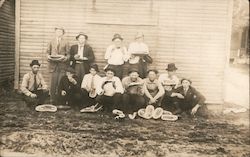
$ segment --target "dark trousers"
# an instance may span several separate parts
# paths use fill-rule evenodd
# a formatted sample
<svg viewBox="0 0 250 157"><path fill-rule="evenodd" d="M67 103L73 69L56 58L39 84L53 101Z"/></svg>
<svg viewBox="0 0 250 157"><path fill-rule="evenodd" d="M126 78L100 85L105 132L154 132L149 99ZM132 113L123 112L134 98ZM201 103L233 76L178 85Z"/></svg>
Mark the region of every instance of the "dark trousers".
<svg viewBox="0 0 250 157"><path fill-rule="evenodd" d="M112 96L99 95L96 97L96 101L101 105L103 106L104 111L109 112L110 112L114 109L120 109L123 107L121 106L122 100L122 95L123 94L117 93Z"/></svg>
<svg viewBox="0 0 250 157"><path fill-rule="evenodd" d="M51 79L50 86L50 100L52 104L56 104L57 102L58 92L57 94L59 83L59 82L64 75L65 75L65 71L60 70L58 67L54 70L56 71L51 72L50 81ZM59 94L60 96L60 93Z"/></svg>
<svg viewBox="0 0 250 157"><path fill-rule="evenodd" d="M82 100L83 104L82 102L83 107L87 107L95 104L96 102L95 98L90 98L89 96L89 92L85 89L81 89L82 91L82 96L83 102Z"/></svg>
<svg viewBox="0 0 250 157"><path fill-rule="evenodd" d="M77 75L80 81L82 81L84 76L86 73L84 65L84 63L76 63L75 68L76 75Z"/></svg>
<svg viewBox="0 0 250 157"><path fill-rule="evenodd" d="M61 105L68 105L72 107L80 107L80 105L81 105L83 101L82 99L82 95L80 91L71 90L67 90L69 91L66 91L66 95L64 96L62 96L60 92L58 95L58 104Z"/></svg>
<svg viewBox="0 0 250 157"><path fill-rule="evenodd" d="M119 77L121 80L123 77L123 65L113 65L109 64L108 68L110 68L114 69L115 73L115 76Z"/></svg>
<svg viewBox="0 0 250 157"><path fill-rule="evenodd" d="M178 98L176 97L172 97L166 94L165 94L162 99L162 108L168 111L173 112L179 109L179 106L180 102Z"/></svg>
<svg viewBox="0 0 250 157"><path fill-rule="evenodd" d="M37 96L36 98L32 98L29 96L27 96L23 94L23 99L26 103L28 106L35 106L39 105L44 104L45 100L47 99L49 95L48 96L49 92L47 91L42 90L38 90L33 92L31 93L33 93L37 95Z"/></svg>
<svg viewBox="0 0 250 157"><path fill-rule="evenodd" d="M143 62L140 58L140 61L138 63L134 64L129 64L128 70L129 69L137 69L140 77L141 78L143 79L146 78L147 74L147 63Z"/></svg>
<svg viewBox="0 0 250 157"><path fill-rule="evenodd" d="M145 101L144 97L140 95L132 94L125 93L124 95L123 93L123 105L122 110L127 113L131 113L136 112L140 109L145 107Z"/></svg>

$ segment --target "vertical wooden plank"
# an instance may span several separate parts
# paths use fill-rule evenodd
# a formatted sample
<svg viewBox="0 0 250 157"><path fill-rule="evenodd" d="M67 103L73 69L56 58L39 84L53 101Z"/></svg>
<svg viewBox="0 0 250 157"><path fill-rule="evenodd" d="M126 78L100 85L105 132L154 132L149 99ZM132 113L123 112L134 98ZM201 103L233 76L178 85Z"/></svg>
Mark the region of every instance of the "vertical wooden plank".
<svg viewBox="0 0 250 157"><path fill-rule="evenodd" d="M20 8L21 0L16 0L15 7L15 73L14 80L15 78L14 87L16 89L20 88L19 87L19 79L20 75L19 77L20 69Z"/></svg>

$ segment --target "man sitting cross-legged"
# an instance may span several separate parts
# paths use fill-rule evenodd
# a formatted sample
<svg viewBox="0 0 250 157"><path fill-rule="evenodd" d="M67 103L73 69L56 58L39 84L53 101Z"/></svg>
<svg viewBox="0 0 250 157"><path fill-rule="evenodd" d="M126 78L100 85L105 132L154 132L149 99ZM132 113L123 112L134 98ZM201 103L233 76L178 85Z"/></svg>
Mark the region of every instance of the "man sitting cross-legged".
<svg viewBox="0 0 250 157"><path fill-rule="evenodd" d="M144 95L143 86L143 81L139 76L138 70L136 69L129 69L129 76L123 78L122 82L125 92L123 95L123 110L128 113L132 113L134 114L129 114L129 118L134 119L136 115L138 110L145 107L145 100L143 96Z"/></svg>
<svg viewBox="0 0 250 157"><path fill-rule="evenodd" d="M82 101L80 85L80 82L78 78L75 74L75 72L73 68L68 67L66 70L66 74L62 77L59 83L58 92L59 94L58 99L59 105L68 105L72 107L77 108L81 105Z"/></svg>

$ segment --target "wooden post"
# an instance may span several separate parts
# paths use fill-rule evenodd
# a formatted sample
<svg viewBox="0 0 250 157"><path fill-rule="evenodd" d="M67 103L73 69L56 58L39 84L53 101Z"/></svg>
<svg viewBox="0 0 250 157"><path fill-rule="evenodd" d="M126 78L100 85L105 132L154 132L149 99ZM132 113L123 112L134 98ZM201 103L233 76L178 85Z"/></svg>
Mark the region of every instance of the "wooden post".
<svg viewBox="0 0 250 157"><path fill-rule="evenodd" d="M19 89L19 79L20 75L19 77L20 67L20 59L19 61L20 57L20 6L21 0L16 0L15 7L15 73L14 80L15 78L14 87L15 89Z"/></svg>

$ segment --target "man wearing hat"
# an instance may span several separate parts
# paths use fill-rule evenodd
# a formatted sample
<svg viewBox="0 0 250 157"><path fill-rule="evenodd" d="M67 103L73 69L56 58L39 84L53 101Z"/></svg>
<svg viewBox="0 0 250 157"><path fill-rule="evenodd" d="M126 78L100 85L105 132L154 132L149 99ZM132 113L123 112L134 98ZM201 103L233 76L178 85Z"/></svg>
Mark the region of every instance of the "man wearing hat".
<svg viewBox="0 0 250 157"><path fill-rule="evenodd" d="M207 113L202 113L203 110L204 112L206 108L204 104L205 100L205 97L198 91L193 87L191 86L192 82L190 79L184 78L181 81L181 86L176 89L175 88L170 96L176 98L177 109L172 113L175 114L179 114L183 112L187 112L192 115L195 115L199 109L199 114L205 114Z"/></svg>
<svg viewBox="0 0 250 157"><path fill-rule="evenodd" d="M139 76L138 70L136 69L129 69L129 73L128 71L129 76L123 78L122 83L125 91L123 95L123 110L129 113L137 113L137 111L141 108L143 108L145 104L145 100L143 96L144 95L143 86L143 81Z"/></svg>
<svg viewBox="0 0 250 157"><path fill-rule="evenodd" d="M105 108L104 109L104 110L109 112L113 110L114 109L121 108L122 100L122 95L124 92L124 90L121 81L118 77L114 76L115 74L115 70L111 68L107 68L105 69L106 73L106 77L102 77L99 83L98 83L96 91L98 95L96 98L96 101Z"/></svg>
<svg viewBox="0 0 250 157"><path fill-rule="evenodd" d="M94 105L93 104L95 103L95 99L97 95L96 88L97 88L97 84L100 82L101 78L97 73L99 72L98 65L96 64L91 64L90 67L89 74L84 75L84 77L82 81L81 86L83 96L84 104L85 102L84 106Z"/></svg>
<svg viewBox="0 0 250 157"><path fill-rule="evenodd" d="M108 63L108 67L114 69L116 74L115 75L121 79L122 79L123 75L123 64L128 60L129 56L127 52L126 46L125 48L122 43L123 39L120 34L115 34L112 40L113 44L108 47L106 51L105 56L104 58L106 59Z"/></svg>
<svg viewBox="0 0 250 157"><path fill-rule="evenodd" d="M42 75L39 71L40 67L40 64L38 60L34 60L30 63L31 71L32 72L29 72L23 76L23 78L21 86L21 92L23 93L24 99L26 102L28 106L30 106L35 105L33 106L44 104L45 101L48 96L48 89L45 81Z"/></svg>
<svg viewBox="0 0 250 157"><path fill-rule="evenodd" d="M58 89L59 82L61 78L65 73L65 70L67 66L69 58L69 45L68 41L62 36L65 34L65 30L61 27L56 27L55 30L55 36L48 44L47 52L48 56L49 67L50 77L50 99L52 104L55 104L56 102L56 97Z"/></svg>
<svg viewBox="0 0 250 157"><path fill-rule="evenodd" d="M88 37L87 35L83 33L79 33L76 37L76 39L78 42L78 44L74 45L71 46L70 53L70 66L74 68L76 72L76 75L80 78L78 79L82 80L85 74L89 73L90 64L91 64L94 62L95 58L92 48L89 44L87 44Z"/></svg>
<svg viewBox="0 0 250 157"><path fill-rule="evenodd" d="M149 55L149 50L148 46L144 43L144 34L142 32L138 32L135 37L135 41L129 44L128 50L129 56L129 68L134 68L138 69L139 75L141 78L145 78L147 74L147 62L143 59L145 55Z"/></svg>
<svg viewBox="0 0 250 157"><path fill-rule="evenodd" d="M68 105L75 108L78 108L82 102L81 92L80 85L80 81L76 75L74 69L70 67L69 66L66 70L66 74L61 78L58 89L59 97L58 95L59 104L62 105Z"/></svg>
<svg viewBox="0 0 250 157"><path fill-rule="evenodd" d="M165 94L162 100L162 106L163 108L172 112L176 107L174 103L175 99L176 98L171 97L171 95L174 89L176 89L179 85L179 79L176 74L177 66L176 68L175 63L169 63L166 69L168 73L162 74L159 76L159 80L163 86L165 90Z"/></svg>

